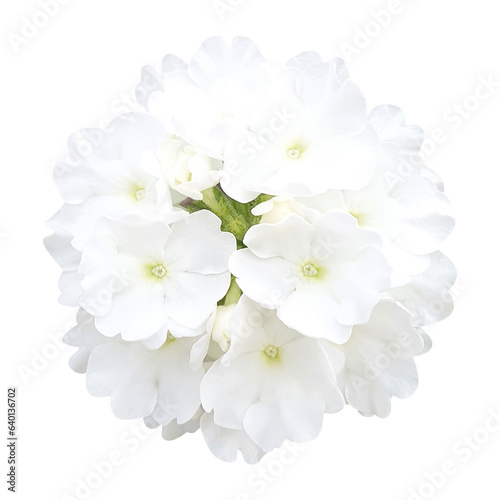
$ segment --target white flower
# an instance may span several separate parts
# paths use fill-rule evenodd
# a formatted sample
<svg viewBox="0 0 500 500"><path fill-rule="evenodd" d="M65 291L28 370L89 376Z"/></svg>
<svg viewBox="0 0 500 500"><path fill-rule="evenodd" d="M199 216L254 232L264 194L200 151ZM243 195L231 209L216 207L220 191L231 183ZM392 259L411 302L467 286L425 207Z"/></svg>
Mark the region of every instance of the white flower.
<svg viewBox="0 0 500 500"><path fill-rule="evenodd" d="M297 203L294 202L294 198L283 196L277 196L259 204L252 210L252 214L256 216L261 216L260 223L276 223L281 221L292 213L299 213L297 209Z"/></svg>
<svg viewBox="0 0 500 500"><path fill-rule="evenodd" d="M156 153L159 161L159 168L168 184L171 189L183 195L192 199L199 200L203 199L202 191L218 184L221 172L222 162L209 157L193 148L180 138L173 136L160 143Z"/></svg>
<svg viewBox="0 0 500 500"><path fill-rule="evenodd" d="M453 230L454 220L446 214L449 204L439 180L431 170L424 167L418 154L424 137L420 128L405 125L403 112L394 106L380 106L371 113L370 122L380 137L377 173L367 186L359 190L331 190L313 197L276 197L254 208L253 214L263 215L262 222L277 222L289 213L297 213L308 219L314 219L314 209L323 212L336 208L351 213L357 220L360 227L378 232L382 236L384 253L392 269L392 286L401 286L411 281L413 277L424 272L427 267L427 258L414 257L434 252Z"/></svg>
<svg viewBox="0 0 500 500"><path fill-rule="evenodd" d="M386 236L399 247L412 254L421 255L433 252L447 238L454 226L452 217L439 213L448 207L448 200L431 182L422 177L412 176L389 191L374 182L369 188L360 192L344 192L346 207L358 220L361 226L379 231Z"/></svg>
<svg viewBox="0 0 500 500"><path fill-rule="evenodd" d="M237 304L231 304L229 305L224 305L218 306L215 314L211 318L209 322L208 331L213 341L219 345L222 351L227 351L231 337L231 317Z"/></svg>
<svg viewBox="0 0 500 500"><path fill-rule="evenodd" d="M83 129L71 135L68 141L69 156L66 160L57 163L54 170L54 181L63 199L68 203L80 203L94 194L95 186L103 183L93 178L101 169L105 170L109 162L123 160L134 164L139 163L144 152L148 150L154 150L165 137L164 128L160 122L153 117L145 113L130 113L119 117L114 120L104 129Z"/></svg>
<svg viewBox="0 0 500 500"><path fill-rule="evenodd" d="M137 86L135 94L137 101L143 106L145 110L148 110L148 102L151 94L157 91L163 91L163 78L168 74L178 71L182 71L186 69L187 65L183 60L172 54L168 54L164 56L161 65L161 69L158 73L152 66L144 66L141 72L141 83Z"/></svg>
<svg viewBox="0 0 500 500"><path fill-rule="evenodd" d="M77 314L77 325L67 332L63 337L63 341L70 346L78 347L78 350L72 356L69 361L70 368L78 373L86 373L88 364L88 360L91 353L98 345L110 342L113 338L103 336L95 327L95 317L86 312L84 309L80 308Z"/></svg>
<svg viewBox="0 0 500 500"><path fill-rule="evenodd" d="M169 226L159 221L150 222L139 218L125 223L102 219L96 231L97 237L84 248L79 272L83 276L82 283L85 292L80 301L81 306L96 317L96 324L99 331L108 337L120 333L126 341L140 340L154 335L169 319L189 328L196 328L207 320L217 302L225 295L230 283L230 275L227 269L228 258L235 248L235 238L230 234L220 232L220 219L208 211L199 211Z"/></svg>
<svg viewBox="0 0 500 500"><path fill-rule="evenodd" d="M278 224L261 224L251 227L243 241L248 248L236 252L230 259L230 268L243 292L253 300L268 308L276 308L278 316L286 325L310 337L323 338L342 343L348 339L353 325L367 321L374 306L380 299L380 293L389 287L390 271L380 250L381 244L377 234L359 228L354 217L334 210L320 215L312 225L294 213Z"/></svg>
<svg viewBox="0 0 500 500"><path fill-rule="evenodd" d="M413 175L419 175L431 181L442 191L443 187L440 177L433 171L424 165L420 152L424 139L424 132L419 126L406 125L404 112L396 106L390 105L381 105L373 109L368 118L370 124L375 130L379 137L378 164L389 184L394 185Z"/></svg>
<svg viewBox="0 0 500 500"><path fill-rule="evenodd" d="M240 451L248 464L255 464L264 456L264 452L248 435L242 428L238 430L225 428L215 424L213 413L204 413L201 418L201 430L209 448L216 457L225 461L236 461L238 451Z"/></svg>
<svg viewBox="0 0 500 500"><path fill-rule="evenodd" d="M194 416L200 406L199 387L205 372L201 363L194 365L189 363L192 345L197 341L196 337L176 338L165 328L161 336L163 340L154 350L143 342L127 342L122 340L119 335L111 338L102 335L95 327L95 318L81 309L78 314L78 325L65 335L64 340L67 344L80 348L71 358L70 365L76 372L87 373L87 387L90 394L99 397L110 397L111 408L117 417L127 419L147 417L165 425L175 420L180 424L185 424Z"/></svg>
<svg viewBox="0 0 500 500"><path fill-rule="evenodd" d="M189 364L190 349L195 339L170 337L158 350L149 350L139 342L127 342L117 339L97 346L89 356L87 374L87 387L91 395L102 397L109 396L113 411L117 417L127 419L141 418L151 414L162 424L166 424L175 419L181 424L190 420L199 408L199 388L204 372L201 366L194 370Z"/></svg>
<svg viewBox="0 0 500 500"><path fill-rule="evenodd" d="M367 121L365 101L360 91L346 76L343 64L338 59L326 63L314 64L298 75L294 71L289 78L295 83L295 94L289 91L291 84L287 83L281 91L287 96L287 102L279 94L273 103L266 103L267 109L259 109L248 130L232 136L227 145L224 156L225 166L221 183L224 190L235 199L243 203L251 201L260 193L275 195L310 196L332 189L359 189L367 184L375 172L377 135Z"/></svg>
<svg viewBox="0 0 500 500"><path fill-rule="evenodd" d="M413 325L411 315L394 303L382 301L374 309L368 323L355 326L349 340L341 345L322 343L326 351L332 358L332 366L336 372L339 384L347 403L364 414L385 417L391 412L391 396L402 398L409 397L417 389L418 379L417 372L413 357L421 353L424 348L424 341ZM345 364L339 371L338 367L338 350L345 354Z"/></svg>
<svg viewBox="0 0 500 500"><path fill-rule="evenodd" d="M335 412L343 408L343 400L335 382L335 377L317 340L307 338L285 326L277 317L275 311L264 309L246 297L242 296L233 315L232 343L229 351L219 360L215 362L204 377L201 388L201 401L206 412L214 411L214 424L230 429L239 430L243 429L258 446L267 452L281 445L286 438L299 443L312 439L320 432L324 411Z"/></svg>
<svg viewBox="0 0 500 500"><path fill-rule="evenodd" d="M61 228L74 235L73 244L80 251L92 237L96 226L101 217L118 220L125 215L141 215L147 217L156 216L159 212L158 203L164 213L172 211L168 190L162 181L146 172L143 163L147 152L155 150L165 136L165 132L162 124L149 115L137 113L132 113L112 121L105 130L94 129L86 130L74 134L69 141L70 155L76 155L79 148L85 146L90 149L74 163L68 161L57 163L55 170L55 182L66 202L61 209Z"/></svg>
<svg viewBox="0 0 500 500"><path fill-rule="evenodd" d="M221 38L214 37L207 40L199 49L188 66L183 68L179 64L176 70L166 72L163 76L160 91L153 92L147 101L148 110L165 124L170 133L181 136L199 150L214 158L223 159L223 153L228 139L234 132L247 126L252 92L269 74L268 64L252 41L243 37L236 37L228 47Z"/></svg>
<svg viewBox="0 0 500 500"><path fill-rule="evenodd" d="M284 64L267 61L252 41L239 36L229 44L214 36L202 45L188 64L171 54L164 57L160 71L145 66L136 95L145 112L122 115L103 129L84 129L69 137L69 157L55 166L55 183L65 203L48 224L53 231L44 244L63 271L59 283L62 303L79 307L76 326L65 335L64 342L78 348L69 361L72 369L86 375L88 391L94 396L109 397L113 411L121 419L143 418L149 428L160 428L166 441L200 430L214 456L232 462L240 454L252 465L287 439L300 443L315 438L320 431L324 414L337 412L347 403L364 415L384 417L390 413L392 397L406 398L416 390L418 379L414 357L428 351L433 343L422 327L446 317L453 309L451 288L456 278L455 266L438 250L454 226L440 177L423 163L423 130L406 124L403 112L393 105L378 106L368 115L364 98L339 57L324 63L316 52L303 52Z"/></svg>
<svg viewBox="0 0 500 500"><path fill-rule="evenodd" d="M411 175L392 187L380 171L366 188L359 190L329 191L311 198L296 200L301 204L323 212L334 208L343 210L355 217L360 227L374 231L382 236L384 253L393 271L392 286L400 286L408 282L417 274L425 270L425 262L421 259L413 257L433 253L446 239L454 227L454 218L444 214L449 206L448 200L433 182L421 176Z"/></svg>
<svg viewBox="0 0 500 500"><path fill-rule="evenodd" d="M53 234L44 239L44 244L46 248L63 271L59 280L59 287L61 294L59 300L61 304L71 306L78 306L78 300L83 292L80 282L80 277L78 273L78 269L81 258L81 252L75 249L72 244L73 235L65 230L61 227L61 211L59 211L47 222L47 226L54 230Z"/></svg>
<svg viewBox="0 0 500 500"><path fill-rule="evenodd" d="M213 417L213 413L207 413L200 407L191 419L186 422L181 424L175 419L171 421L162 427L162 436L165 440L169 441L177 439L187 433L193 433L201 429L204 438L207 445L214 455L218 458L225 461L235 461L239 450L246 462L250 464L255 464L265 455L264 451L253 442L244 430L237 430L225 428L215 424ZM144 418L145 424L150 428L156 428L161 424L151 415Z"/></svg>
<svg viewBox="0 0 500 500"><path fill-rule="evenodd" d="M200 429L200 419L204 412L200 407L191 419L186 422L181 424L175 419L174 419L162 427L162 436L165 440L170 441L177 439L187 433L194 433ZM150 428L157 428L160 424L152 416L144 417L145 424Z"/></svg>
<svg viewBox="0 0 500 500"><path fill-rule="evenodd" d="M390 289L386 294L388 298L395 300L401 304L412 314L415 324L420 326L430 324L446 318L453 310L453 299L449 291L456 281L457 273L456 268L448 258L440 252L435 252L424 257L428 267L421 273L416 275L410 282L403 286Z"/></svg>
<svg viewBox="0 0 500 500"><path fill-rule="evenodd" d="M219 305L215 307L210 317L199 333L201 336L193 346L191 353L190 363L195 365L202 363L207 367L216 360L220 358L229 348L231 336L231 320L236 304L232 303L227 305ZM230 293L229 291L224 303Z"/></svg>

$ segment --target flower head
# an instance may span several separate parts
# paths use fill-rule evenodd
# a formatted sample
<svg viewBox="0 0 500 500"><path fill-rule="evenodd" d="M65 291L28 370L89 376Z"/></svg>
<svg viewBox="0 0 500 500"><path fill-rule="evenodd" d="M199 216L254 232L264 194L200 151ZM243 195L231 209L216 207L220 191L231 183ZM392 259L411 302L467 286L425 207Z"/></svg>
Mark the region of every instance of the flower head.
<svg viewBox="0 0 500 500"><path fill-rule="evenodd" d="M243 296L240 300L234 313L232 342L230 350L210 368L203 380L201 388L201 398L204 409L208 412L214 411L214 423L224 428L244 431L263 451L269 451L281 445L286 438L300 443L313 438L320 432L324 411L337 412L343 407L343 400L336 385L334 374L318 341L303 336L284 325L272 310L267 310Z"/></svg>
<svg viewBox="0 0 500 500"><path fill-rule="evenodd" d="M227 269L228 258L235 248L235 238L231 235L220 231L220 219L205 210L186 217L170 226L161 222L152 222L136 219L127 223L101 220L97 237L84 248L79 271L83 277L82 286L85 291L80 300L81 306L96 317L96 325L103 334L110 336L120 333L125 340L139 340L152 336L170 319L189 328L196 328L208 319L215 304L225 295L230 283L230 275Z"/></svg>
<svg viewBox="0 0 500 500"><path fill-rule="evenodd" d="M169 53L158 70L146 66L135 95L144 112L123 114L103 129L85 129L70 135L68 158L56 164L54 179L65 204L48 223L54 234L45 239L45 245L63 271L59 282L62 303L79 307L76 324L63 340L78 349L69 362L74 371L85 373L90 394L110 398L112 410L121 419L143 418L148 427L159 428L167 441L200 430L210 450L220 459L233 461L239 454L252 465L287 439L300 443L318 436L325 414L339 411L346 403L366 416L388 416L392 397L406 398L416 390L418 379L414 357L427 351L433 344L422 327L446 317L453 309L452 290L457 270L438 249L454 227L441 179L422 160L423 130L405 122L404 112L392 105L378 106L369 113L362 92L349 76L345 63L339 58L323 61L316 52L304 52L283 63L267 61L252 41L240 36L227 45L220 37L208 38L187 63Z"/></svg>
<svg viewBox="0 0 500 500"><path fill-rule="evenodd" d="M348 339L353 325L367 321L373 307L380 299L380 294L389 287L390 270L381 251L381 242L377 234L359 228L353 216L335 211L330 211L319 216L312 224L293 214L277 224L261 224L250 228L244 240L248 248L237 251L230 259L230 270L237 278L237 283L246 295L266 308L275 308L280 319L288 326L307 336L328 339L341 343Z"/></svg>

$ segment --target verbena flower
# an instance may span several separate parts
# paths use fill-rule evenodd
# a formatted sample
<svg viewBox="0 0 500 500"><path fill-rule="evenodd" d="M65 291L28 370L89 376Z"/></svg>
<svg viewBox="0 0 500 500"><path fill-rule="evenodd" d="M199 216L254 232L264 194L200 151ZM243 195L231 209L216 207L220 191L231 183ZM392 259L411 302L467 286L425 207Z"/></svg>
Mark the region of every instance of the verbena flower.
<svg viewBox="0 0 500 500"><path fill-rule="evenodd" d="M227 266L229 255L236 249L234 236L220 231L220 219L208 211L200 211L170 225L161 222L138 219L128 222L118 222L102 219L96 233L96 237L83 250L79 272L82 276L82 286L85 291L80 300L80 305L96 317L97 328L106 335L111 336L120 333L125 340L138 340L153 336L169 319L189 328L196 328L207 320L218 301L223 298L229 287L230 275Z"/></svg>
<svg viewBox="0 0 500 500"><path fill-rule="evenodd" d="M411 315L395 303L381 301L374 309L368 322L355 326L349 340L342 345L322 344L332 361L332 366L337 374L338 383L344 395L346 402L365 415L375 415L385 418L390 413L392 397L407 398L416 390L418 382L417 370L413 358L424 350L424 341L412 322ZM346 360L340 370L337 368L338 350L344 354Z"/></svg>
<svg viewBox="0 0 500 500"><path fill-rule="evenodd" d="M92 395L102 397L109 395L112 409L117 417L125 419L141 418L151 416L157 421L165 425L174 420L181 424L188 422L200 407L199 388L204 372L202 365L193 366L189 363L191 348L196 338L185 337L177 338L165 329L164 336L165 340L159 347L152 349L142 342L126 342L118 335L112 338L101 335L95 326L94 317L82 312L79 326L70 333L65 340L73 345L80 347L78 360L73 361L74 367L86 372L87 388Z"/></svg>
<svg viewBox="0 0 500 500"><path fill-rule="evenodd" d="M325 413L336 413L348 404L364 416L388 416L392 397L407 398L417 389L418 377L414 357L428 351L433 343L423 328L451 314L456 268L439 249L454 227L442 180L422 159L423 130L406 122L403 111L387 104L368 111L365 100L341 59L322 60L316 52L304 52L283 63L268 61L251 40L239 36L228 45L218 37L207 39L188 64L173 55L165 56L159 69L145 67L136 94L143 111L119 116L102 129L85 129L70 135L67 158L55 165L54 179L65 204L47 223L53 232L44 244L62 270L59 286L62 304L79 307L76 326L65 335L64 341L77 349L70 360L71 369L85 374L90 394L109 398L115 416L126 419L143 418L147 427L159 427L166 441L200 429L209 448L220 460L233 461L239 453L252 465L288 439L299 443L315 438L320 431Z"/></svg>
<svg viewBox="0 0 500 500"><path fill-rule="evenodd" d="M348 214L332 210L319 215L313 224L294 214L276 224L261 224L254 226L247 232L244 241L248 248L240 250L231 256L230 268L243 292L253 300L268 308L276 308L278 317L288 326L307 336L328 339L341 343L348 339L353 325L367 321L373 307L380 299L380 294L389 287L390 270L381 251L381 241L376 233L360 229L353 217Z"/></svg>
<svg viewBox="0 0 500 500"><path fill-rule="evenodd" d="M201 400L206 412L214 411L214 423L229 429L244 430L261 449L269 451L281 445L285 439L301 442L314 438L320 431L324 412L338 412L343 406L344 402L336 383L335 376L318 341L303 336L284 325L277 317L275 312L263 308L244 296L240 300L233 316L233 331L231 348L225 355L213 364L204 377L201 388Z"/></svg>

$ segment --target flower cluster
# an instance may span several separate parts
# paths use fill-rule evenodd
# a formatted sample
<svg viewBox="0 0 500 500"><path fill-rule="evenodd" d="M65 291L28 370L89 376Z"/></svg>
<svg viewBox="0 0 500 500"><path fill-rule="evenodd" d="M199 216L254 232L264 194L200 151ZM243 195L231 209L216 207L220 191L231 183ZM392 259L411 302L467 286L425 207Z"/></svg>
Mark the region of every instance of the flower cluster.
<svg viewBox="0 0 500 500"><path fill-rule="evenodd" d="M161 72L146 67L136 95L145 111L119 116L104 129L84 129L69 137L69 157L55 166L55 182L65 204L48 223L53 230L45 245L63 270L60 282L62 304L79 307L76 326L66 334L65 341L78 349L69 362L74 371L85 373L90 394L109 398L115 416L125 419L143 418L149 427L162 427L164 438L170 440L200 428L211 451L222 460L234 460L239 450L247 462L254 463L288 439L299 443L313 439L320 432L324 413L336 413L347 404L367 416L388 416L392 397L405 398L414 392L418 383L414 357L431 348L423 326L447 317L453 305L448 291L455 281L455 267L438 249L454 227L440 178L423 164L419 151L424 137L420 128L406 125L402 110L386 104L367 113L365 100L339 58L324 62L315 52L304 52L284 64L267 61L248 38L235 38L229 47L218 37L205 41L188 65L171 54L163 59Z"/></svg>

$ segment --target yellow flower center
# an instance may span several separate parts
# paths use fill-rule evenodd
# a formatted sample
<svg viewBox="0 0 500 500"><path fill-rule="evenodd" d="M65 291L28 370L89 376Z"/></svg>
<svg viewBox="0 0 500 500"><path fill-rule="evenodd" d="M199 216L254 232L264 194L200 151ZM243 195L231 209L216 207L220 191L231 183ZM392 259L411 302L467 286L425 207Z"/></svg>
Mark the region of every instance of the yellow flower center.
<svg viewBox="0 0 500 500"><path fill-rule="evenodd" d="M146 195L146 190L143 188L139 188L135 193L135 197L137 201L141 201Z"/></svg>
<svg viewBox="0 0 500 500"><path fill-rule="evenodd" d="M294 147L287 150L287 154L288 158L292 160L296 160L300 158L302 154L302 151L299 149L295 147Z"/></svg>
<svg viewBox="0 0 500 500"><path fill-rule="evenodd" d="M163 279L167 274L167 270L164 265L160 264L156 265L151 268L151 274L155 277L159 279Z"/></svg>
<svg viewBox="0 0 500 500"><path fill-rule="evenodd" d="M276 346L272 345L268 345L263 351L266 356L271 359L276 359L279 353L279 349Z"/></svg>
<svg viewBox="0 0 500 500"><path fill-rule="evenodd" d="M302 266L302 271L304 276L307 277L315 277L318 275L319 271L317 267L313 264L311 263L307 263Z"/></svg>

